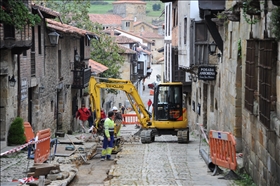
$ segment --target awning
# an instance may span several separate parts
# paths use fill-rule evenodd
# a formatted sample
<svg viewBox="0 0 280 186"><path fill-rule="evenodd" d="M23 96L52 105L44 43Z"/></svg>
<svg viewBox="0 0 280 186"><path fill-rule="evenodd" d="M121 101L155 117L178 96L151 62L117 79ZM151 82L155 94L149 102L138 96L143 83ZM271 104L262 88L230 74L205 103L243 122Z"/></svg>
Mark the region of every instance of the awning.
<svg viewBox="0 0 280 186"><path fill-rule="evenodd" d="M89 65L91 68L91 72L95 72L97 74L101 73L107 70L109 68L107 67L102 64L95 61L91 59L89 59Z"/></svg>

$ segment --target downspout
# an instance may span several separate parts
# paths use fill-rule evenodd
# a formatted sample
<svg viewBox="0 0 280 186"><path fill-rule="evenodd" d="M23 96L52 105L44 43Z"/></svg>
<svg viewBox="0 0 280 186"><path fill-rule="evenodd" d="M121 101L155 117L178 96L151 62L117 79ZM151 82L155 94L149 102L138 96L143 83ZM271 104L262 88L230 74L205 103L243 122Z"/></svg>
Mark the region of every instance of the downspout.
<svg viewBox="0 0 280 186"><path fill-rule="evenodd" d="M17 86L18 90L17 105L17 116L20 117L21 109L21 83L20 68L21 70L20 65L20 54L17 54L17 64L18 68L17 72L18 80Z"/></svg>
<svg viewBox="0 0 280 186"><path fill-rule="evenodd" d="M59 93L57 88L56 94L57 92L56 97L57 95L56 106L56 116L57 120L56 125L56 132L60 131L58 130L59 118L59 105L58 107L59 101Z"/></svg>

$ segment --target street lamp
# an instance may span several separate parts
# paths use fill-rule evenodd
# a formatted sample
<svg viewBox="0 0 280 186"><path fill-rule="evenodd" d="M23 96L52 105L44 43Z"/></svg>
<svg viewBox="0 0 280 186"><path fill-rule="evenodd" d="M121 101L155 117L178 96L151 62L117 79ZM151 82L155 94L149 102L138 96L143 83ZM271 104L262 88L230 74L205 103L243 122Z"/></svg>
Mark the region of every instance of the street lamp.
<svg viewBox="0 0 280 186"><path fill-rule="evenodd" d="M15 77L14 79L14 74L11 78L9 75L9 83L10 87L14 87L16 82Z"/></svg>
<svg viewBox="0 0 280 186"><path fill-rule="evenodd" d="M80 56L77 51L76 49L75 51L75 62L80 62Z"/></svg>
<svg viewBox="0 0 280 186"><path fill-rule="evenodd" d="M215 55L217 46L215 42L214 41L210 44L209 45L208 47L210 55Z"/></svg>
<svg viewBox="0 0 280 186"><path fill-rule="evenodd" d="M59 34L58 33L54 31L55 32L52 32L48 34L50 41L51 45L55 46L56 45L58 44Z"/></svg>

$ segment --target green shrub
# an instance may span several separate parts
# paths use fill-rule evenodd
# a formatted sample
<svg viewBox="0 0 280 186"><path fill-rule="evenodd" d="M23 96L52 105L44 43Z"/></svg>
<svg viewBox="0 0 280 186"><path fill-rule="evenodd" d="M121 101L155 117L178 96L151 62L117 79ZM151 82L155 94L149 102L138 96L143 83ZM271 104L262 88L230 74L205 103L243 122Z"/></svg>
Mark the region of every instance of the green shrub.
<svg viewBox="0 0 280 186"><path fill-rule="evenodd" d="M26 139L25 135L24 134L24 130L23 119L19 117L16 117L12 123L9 129L8 136L8 144L24 144Z"/></svg>

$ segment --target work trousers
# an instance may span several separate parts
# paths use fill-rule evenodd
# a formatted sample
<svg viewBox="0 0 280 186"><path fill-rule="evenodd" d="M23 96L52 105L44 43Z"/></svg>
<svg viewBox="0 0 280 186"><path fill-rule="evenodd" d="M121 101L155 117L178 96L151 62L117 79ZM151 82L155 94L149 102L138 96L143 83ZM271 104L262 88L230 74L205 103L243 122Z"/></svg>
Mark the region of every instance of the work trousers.
<svg viewBox="0 0 280 186"><path fill-rule="evenodd" d="M112 158L111 157L113 147L114 141L114 136L113 134L111 135L110 133L110 141L108 141L108 139L104 134L103 147L101 155L102 156L100 157L105 159L105 157L108 159Z"/></svg>

